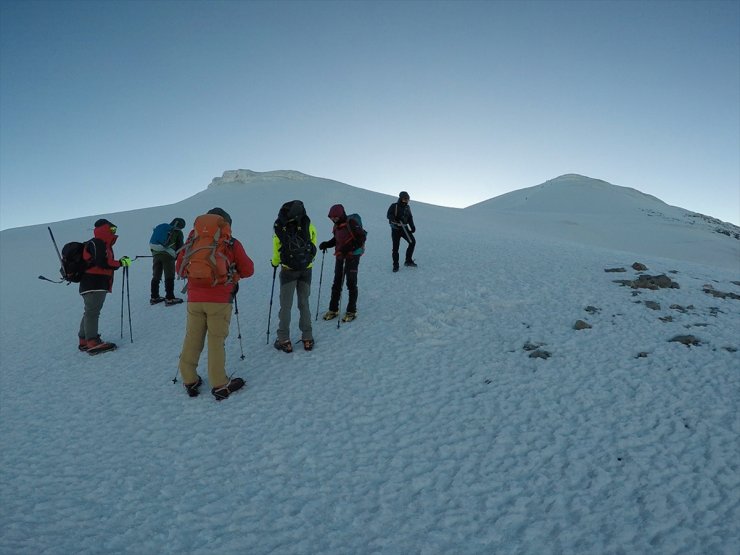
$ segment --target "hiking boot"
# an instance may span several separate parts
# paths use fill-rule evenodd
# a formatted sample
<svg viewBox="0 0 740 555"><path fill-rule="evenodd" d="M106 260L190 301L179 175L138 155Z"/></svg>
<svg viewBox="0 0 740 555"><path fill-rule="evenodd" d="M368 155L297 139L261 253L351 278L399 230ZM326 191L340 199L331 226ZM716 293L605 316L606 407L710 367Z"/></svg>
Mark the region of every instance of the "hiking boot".
<svg viewBox="0 0 740 555"><path fill-rule="evenodd" d="M409 267L417 267L417 264L412 260L407 260L404 262L404 266Z"/></svg>
<svg viewBox="0 0 740 555"><path fill-rule="evenodd" d="M312 339L304 339L302 340L303 346L305 351L310 351L313 349L314 345L314 340Z"/></svg>
<svg viewBox="0 0 740 555"><path fill-rule="evenodd" d="M356 319L356 312L346 312L343 317L342 320L344 322L350 322Z"/></svg>
<svg viewBox="0 0 740 555"><path fill-rule="evenodd" d="M331 320L335 318L339 315L338 311L329 310L324 314L323 319L326 320Z"/></svg>
<svg viewBox="0 0 740 555"><path fill-rule="evenodd" d="M79 342L78 347L79 351L85 352L88 348L87 344L87 340L84 338L79 338Z"/></svg>
<svg viewBox="0 0 740 555"><path fill-rule="evenodd" d="M158 296L156 297L151 297L150 300L150 305L154 305L165 301L165 298L163 297Z"/></svg>
<svg viewBox="0 0 740 555"><path fill-rule="evenodd" d="M398 264L394 264L392 270L394 273L399 271L399 266Z"/></svg>
<svg viewBox="0 0 740 555"><path fill-rule="evenodd" d="M275 349L288 353L293 352L292 344L290 340L275 340L274 345Z"/></svg>
<svg viewBox="0 0 740 555"><path fill-rule="evenodd" d="M166 298L164 302L166 306L170 306L178 304L183 303L183 299L174 297L172 298Z"/></svg>
<svg viewBox="0 0 740 555"><path fill-rule="evenodd" d="M239 390L245 385L245 381L241 378L237 377L230 380L229 384L216 388L212 388L211 392L217 401L221 401L229 397L229 395Z"/></svg>
<svg viewBox="0 0 740 555"><path fill-rule="evenodd" d="M203 383L202 379L198 374L198 378L196 382L191 384L184 384L186 391L190 397L197 397L199 394L199 388Z"/></svg>
<svg viewBox="0 0 740 555"><path fill-rule="evenodd" d="M87 340L87 347L86 352L91 355L95 355L104 352L115 349L117 344L102 341L98 335L97 337L93 339Z"/></svg>

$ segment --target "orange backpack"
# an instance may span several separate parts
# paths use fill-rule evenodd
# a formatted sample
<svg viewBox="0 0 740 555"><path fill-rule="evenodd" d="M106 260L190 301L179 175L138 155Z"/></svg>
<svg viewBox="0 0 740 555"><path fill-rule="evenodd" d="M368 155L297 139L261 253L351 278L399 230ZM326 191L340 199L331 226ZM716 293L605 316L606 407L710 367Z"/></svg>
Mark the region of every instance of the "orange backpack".
<svg viewBox="0 0 740 555"><path fill-rule="evenodd" d="M180 267L179 276L188 280L189 284L200 287L211 287L236 281L235 276L234 265L229 255L234 241L231 235L230 225L224 218L216 214L205 214L196 218L193 229L183 247L184 251L183 259Z"/></svg>

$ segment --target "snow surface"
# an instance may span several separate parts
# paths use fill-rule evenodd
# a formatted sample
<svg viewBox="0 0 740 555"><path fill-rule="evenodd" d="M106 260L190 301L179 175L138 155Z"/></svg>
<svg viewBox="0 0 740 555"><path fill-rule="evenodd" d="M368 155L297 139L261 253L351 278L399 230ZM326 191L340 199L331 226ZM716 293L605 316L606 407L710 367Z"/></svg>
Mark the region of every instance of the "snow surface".
<svg viewBox="0 0 740 555"><path fill-rule="evenodd" d="M534 216L518 206L479 205L463 210L426 205L412 202L418 230L417 268L390 272L390 235L384 213L393 198L328 180L252 175L247 183L222 183L174 205L104 215L120 227L116 255L145 255L152 226L179 216L188 221L217 205L231 212L234 232L257 265L256 275L241 286L239 323L246 359L241 362L236 316L227 343L228 371L247 379L247 388L219 404L206 393L193 400L173 381L184 331L185 306L148 306L150 261L139 258L129 270L133 343L121 308L123 295L120 271L100 318L102 337L119 342L119 350L92 358L75 348L82 303L76 288L35 279L40 274L56 279L58 263L45 225L0 232L0 422L0 554L133 553L305 554L634 553L737 554L740 550L740 300L710 296L704 289L740 294L740 240L655 215L655 198L606 184L585 182L614 208L608 215L579 202L582 188L565 186ZM338 202L361 214L370 236L359 274L359 319L338 329L335 321L314 323L315 351L284 354L266 343L271 281L271 224L282 202L302 198L322 240L330 237L329 205ZM630 265L637 261L679 283L680 289L634 290L613 282L638 276ZM59 243L90 238L96 216L50 224ZM319 311L327 309L333 259L326 255ZM317 307L322 258L316 260L311 305ZM694 334L701 344L689 347L669 339ZM527 344L538 344L551 358L531 358ZM269 339L275 339L277 294ZM298 340L297 313L293 316L293 339ZM579 318L593 328L575 331Z"/></svg>

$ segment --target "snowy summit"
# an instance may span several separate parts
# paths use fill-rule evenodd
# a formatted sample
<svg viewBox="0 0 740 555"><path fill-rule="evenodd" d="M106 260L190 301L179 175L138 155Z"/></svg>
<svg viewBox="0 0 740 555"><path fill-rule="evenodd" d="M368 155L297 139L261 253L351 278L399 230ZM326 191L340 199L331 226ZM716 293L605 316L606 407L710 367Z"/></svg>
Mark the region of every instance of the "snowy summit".
<svg viewBox="0 0 740 555"><path fill-rule="evenodd" d="M255 276L242 282L226 348L228 373L246 379L247 386L220 404L208 395L188 398L177 375L187 306L149 306L150 259L140 258L131 265L128 291L118 272L100 317L102 338L118 342L118 350L92 357L77 350L77 331L83 307L76 288L37 279L41 275L56 279L59 263L45 225L0 231L0 421L0 553L261 554L736 554L740 545L740 422L738 418L740 350L740 229L631 190L573 174L459 210L410 201L417 229L416 267L391 272L390 233L385 211L395 198L296 172L234 170L194 196L171 205L50 223L58 244L90 238L94 220L103 216L119 227L115 256L147 255L152 227L181 216L190 228L195 217L219 205L232 214L233 231L257 266ZM330 237L329 206L338 202L361 215L369 237L359 269L358 318L351 323L314 322L315 350L284 353L273 349L277 307L272 305L272 224L282 203L301 198L323 241ZM310 309L327 310L332 259L319 254L314 263Z"/></svg>

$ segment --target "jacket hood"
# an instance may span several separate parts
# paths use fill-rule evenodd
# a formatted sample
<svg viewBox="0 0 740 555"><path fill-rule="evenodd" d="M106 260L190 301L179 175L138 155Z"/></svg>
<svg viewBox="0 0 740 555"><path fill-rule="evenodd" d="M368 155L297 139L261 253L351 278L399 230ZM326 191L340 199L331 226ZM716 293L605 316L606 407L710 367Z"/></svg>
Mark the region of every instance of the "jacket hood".
<svg viewBox="0 0 740 555"><path fill-rule="evenodd" d="M331 207L329 212L328 217L332 219L335 218L339 218L340 221L346 219L346 213L344 208L342 204L336 204Z"/></svg>
<svg viewBox="0 0 740 555"><path fill-rule="evenodd" d="M186 224L185 220L182 218L176 217L178 218L174 218L170 224L173 228L181 230L185 228Z"/></svg>
<svg viewBox="0 0 740 555"><path fill-rule="evenodd" d="M102 219L95 222L94 237L102 240L107 243L111 245L116 241L118 236L111 231L111 226L116 225L104 219Z"/></svg>

